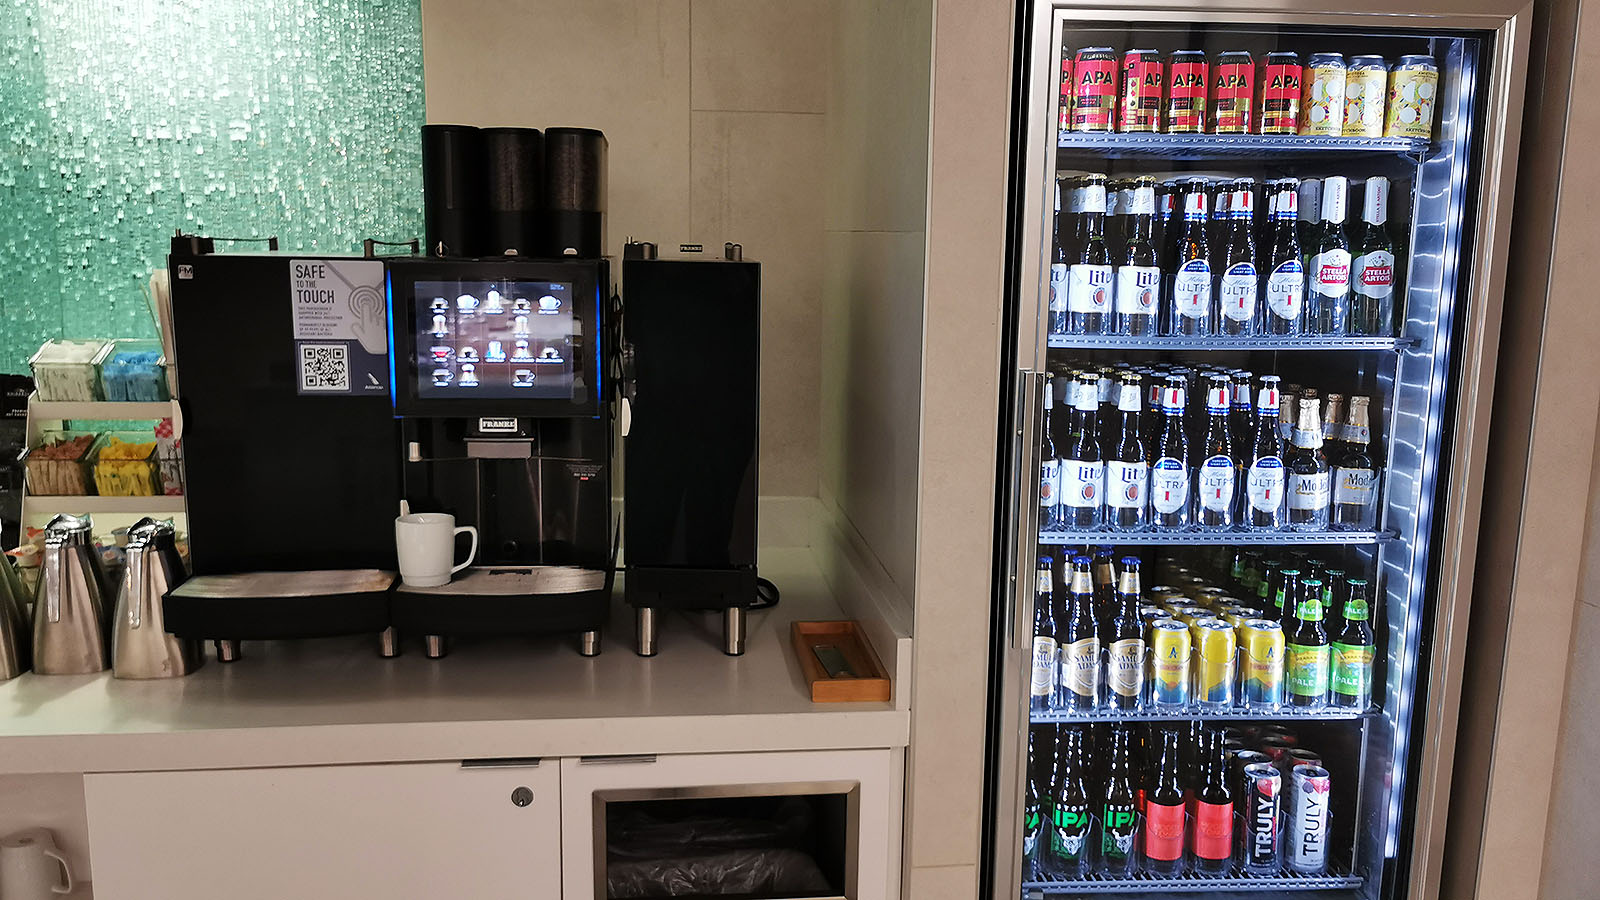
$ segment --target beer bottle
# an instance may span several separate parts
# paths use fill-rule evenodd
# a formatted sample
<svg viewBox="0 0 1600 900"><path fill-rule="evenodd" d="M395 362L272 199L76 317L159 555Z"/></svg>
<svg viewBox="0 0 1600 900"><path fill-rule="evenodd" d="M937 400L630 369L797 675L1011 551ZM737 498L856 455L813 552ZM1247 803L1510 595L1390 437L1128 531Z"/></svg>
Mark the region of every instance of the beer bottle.
<svg viewBox="0 0 1600 900"><path fill-rule="evenodd" d="M1310 248L1315 244L1320 232L1320 212L1323 190L1323 181L1316 179L1306 179L1297 183L1297 235L1300 245L1305 248Z"/></svg>
<svg viewBox="0 0 1600 900"><path fill-rule="evenodd" d="M1141 594L1140 577L1140 562L1137 557L1129 556L1121 559L1122 569L1112 612L1104 627L1101 641L1108 649L1107 679L1110 707L1121 710L1136 710L1142 706L1145 680L1145 654L1144 625L1139 612Z"/></svg>
<svg viewBox="0 0 1600 900"><path fill-rule="evenodd" d="M1352 306L1349 332L1356 335L1387 336L1393 333L1393 303L1395 279L1395 259L1392 242L1386 228L1389 181L1380 175L1366 179L1363 201L1362 223L1354 243L1356 256L1352 263Z"/></svg>
<svg viewBox="0 0 1600 900"><path fill-rule="evenodd" d="M1234 841L1233 819L1235 799L1227 750L1222 731L1210 731L1203 759L1202 778L1195 797L1193 850L1196 870L1204 874L1220 875L1231 871Z"/></svg>
<svg viewBox="0 0 1600 900"><path fill-rule="evenodd" d="M1057 754L1056 771L1051 799L1051 820L1048 870L1058 878L1080 878L1087 873L1091 809L1091 803L1087 784L1088 762L1084 747L1083 733L1081 727L1065 726L1060 729Z"/></svg>
<svg viewBox="0 0 1600 900"><path fill-rule="evenodd" d="M1231 374L1230 391L1230 410L1229 415L1230 429L1235 449L1243 455L1246 450L1253 442L1255 429L1254 412L1251 384L1253 376L1251 372L1244 370L1236 370Z"/></svg>
<svg viewBox="0 0 1600 900"><path fill-rule="evenodd" d="M1098 702L1100 669L1100 646L1094 614L1094 593L1090 557L1078 556L1072 560L1072 573L1067 595L1067 603L1060 633L1060 681L1057 706L1064 709L1079 710L1092 710Z"/></svg>
<svg viewBox="0 0 1600 900"><path fill-rule="evenodd" d="M1053 391L1052 376L1046 373L1045 380L1046 387L1041 439L1040 481L1039 485L1040 527L1045 530L1054 530L1064 527L1065 521L1060 505L1061 477L1061 462L1055 441L1050 402Z"/></svg>
<svg viewBox="0 0 1600 900"><path fill-rule="evenodd" d="M1104 473L1100 444L1097 432L1099 375L1085 372L1078 377L1068 446L1062 449L1060 518L1065 527L1073 529L1092 528L1100 524L1103 499Z"/></svg>
<svg viewBox="0 0 1600 900"><path fill-rule="evenodd" d="M1105 185L1106 189L1106 208L1103 228L1106 245L1112 256L1117 256L1122 244L1122 231L1120 217L1123 213L1120 209L1124 182L1118 179L1107 178Z"/></svg>
<svg viewBox="0 0 1600 900"><path fill-rule="evenodd" d="M1344 605L1343 624L1332 644L1331 702L1333 706L1362 709L1370 705L1375 644L1374 634L1369 622L1370 611L1367 599L1368 583L1362 579L1350 579L1349 584L1349 598Z"/></svg>
<svg viewBox="0 0 1600 900"><path fill-rule="evenodd" d="M1148 404L1149 415L1145 417L1143 425L1144 437L1148 458L1155 459L1159 449L1159 441L1164 425L1164 416L1162 412L1164 400L1165 381L1163 376L1158 373L1152 373L1148 385Z"/></svg>
<svg viewBox="0 0 1600 900"><path fill-rule="evenodd" d="M1149 336L1157 333L1160 307L1161 271L1152 239L1152 231L1156 208L1154 180L1148 176L1141 176L1132 182L1132 187L1125 196L1127 202L1124 210L1126 243L1120 258L1115 280L1116 287L1114 333L1132 336Z"/></svg>
<svg viewBox="0 0 1600 900"><path fill-rule="evenodd" d="M1283 561L1277 558L1264 558L1255 596L1256 606L1262 609L1264 614L1282 622L1281 609L1275 605L1278 588L1282 582Z"/></svg>
<svg viewBox="0 0 1600 900"><path fill-rule="evenodd" d="M1108 618L1115 604L1115 592L1118 581L1114 563L1115 547L1108 545L1100 545L1095 550L1092 567L1094 594L1093 615L1097 628Z"/></svg>
<svg viewBox="0 0 1600 900"><path fill-rule="evenodd" d="M1051 556L1040 556L1036 573L1036 586L1034 628L1031 662L1030 709L1033 713L1051 709L1058 680L1059 658L1056 621L1054 615L1054 576Z"/></svg>
<svg viewBox="0 0 1600 900"><path fill-rule="evenodd" d="M1141 531L1148 522L1147 501L1149 470L1149 457L1142 437L1143 431L1140 420L1142 396L1142 378L1137 374L1127 374L1121 382L1118 403L1120 440L1105 462L1106 522L1111 529L1118 531Z"/></svg>
<svg viewBox="0 0 1600 900"><path fill-rule="evenodd" d="M1331 522L1333 529L1370 530L1376 528L1377 471L1369 449L1370 429L1368 422L1369 397L1352 396L1347 424L1342 427L1344 451L1332 469L1332 501Z"/></svg>
<svg viewBox="0 0 1600 900"><path fill-rule="evenodd" d="M1116 389L1120 379L1120 373L1116 367L1108 365L1099 367L1098 402L1096 425L1102 460L1110 456L1120 438L1119 428L1120 422L1117 412L1118 393Z"/></svg>
<svg viewBox="0 0 1600 900"><path fill-rule="evenodd" d="M1231 197L1229 187L1231 183L1220 179L1206 179L1207 208L1210 213L1207 225L1207 235L1208 243L1215 253L1220 253L1225 243L1229 225L1228 208ZM1222 270L1222 260L1213 258L1212 267L1214 275Z"/></svg>
<svg viewBox="0 0 1600 900"><path fill-rule="evenodd" d="M1330 176L1323 182L1321 210L1322 223L1316 240L1309 248L1314 254L1308 267L1311 283L1310 312L1313 333L1325 335L1343 335L1348 333L1348 317L1350 302L1350 245L1345 230L1348 182L1344 176Z"/></svg>
<svg viewBox="0 0 1600 900"><path fill-rule="evenodd" d="M1235 180L1231 186L1227 212L1228 224L1220 269L1220 330L1222 334L1247 335L1255 333L1258 320L1260 279L1256 264L1256 247L1253 230L1253 208L1254 182L1248 178Z"/></svg>
<svg viewBox="0 0 1600 900"><path fill-rule="evenodd" d="M1227 530L1234 525L1236 469L1229 423L1229 400L1228 381L1225 376L1212 376L1207 393L1207 425L1197 458L1195 476L1195 521L1203 530Z"/></svg>
<svg viewBox="0 0 1600 900"><path fill-rule="evenodd" d="M1110 332L1112 310L1111 295L1113 289L1111 259L1104 232L1104 223L1107 201L1106 178L1102 175L1085 176L1083 187L1081 215L1083 236L1069 267L1067 292L1068 312L1067 334L1098 335Z"/></svg>
<svg viewBox="0 0 1600 900"><path fill-rule="evenodd" d="M1324 586L1322 597L1322 608L1324 612L1324 627L1331 637L1338 634L1343 629L1342 611L1348 603L1349 591L1346 571L1340 568L1327 568L1323 575Z"/></svg>
<svg viewBox="0 0 1600 900"><path fill-rule="evenodd" d="M1277 581L1272 588L1274 607L1273 612L1280 623L1286 636L1292 633L1301 592L1301 570L1293 565L1279 570Z"/></svg>
<svg viewBox="0 0 1600 900"><path fill-rule="evenodd" d="M1161 238L1158 244L1159 249L1160 265L1171 266L1178 255L1183 231L1183 219L1185 183L1177 180L1170 180L1162 183L1166 193L1162 214Z"/></svg>
<svg viewBox="0 0 1600 900"><path fill-rule="evenodd" d="M1181 764L1177 731L1162 730L1154 780L1145 800L1145 825L1142 857L1146 873L1163 877L1173 877L1183 873L1186 840L1186 806L1181 774Z"/></svg>
<svg viewBox="0 0 1600 900"><path fill-rule="evenodd" d="M1261 320L1263 333L1279 335L1297 335L1305 331L1305 270L1303 265L1299 227L1297 221L1297 191L1300 183L1293 179L1284 179L1280 185L1272 216L1270 244L1266 256L1270 270L1266 278L1266 300Z"/></svg>
<svg viewBox="0 0 1600 900"><path fill-rule="evenodd" d="M1130 742L1131 734L1127 726L1119 724L1112 727L1105 791L1101 796L1100 813L1101 838L1100 843L1100 867L1109 877L1127 877L1135 871L1138 822L1137 796L1132 771Z"/></svg>
<svg viewBox="0 0 1600 900"><path fill-rule="evenodd" d="M1212 271L1207 233L1207 201L1206 182L1194 178L1189 184L1184 200L1184 222L1176 253L1170 264L1171 296L1171 312L1168 317L1171 335L1210 335L1215 329L1215 304L1212 292Z"/></svg>
<svg viewBox="0 0 1600 900"><path fill-rule="evenodd" d="M1343 437L1345 414L1345 396L1339 393L1330 392L1325 395L1322 410L1323 449L1331 464L1341 458L1344 452Z"/></svg>
<svg viewBox="0 0 1600 900"><path fill-rule="evenodd" d="M1027 783L1023 819L1023 880L1035 880L1041 875L1040 856L1041 843L1039 839L1044 832L1047 800L1049 795L1047 777L1049 769L1045 764L1045 750L1041 749L1039 736L1042 726L1034 726L1029 728L1028 739Z"/></svg>
<svg viewBox="0 0 1600 900"><path fill-rule="evenodd" d="M1242 525L1252 530L1278 530L1285 523L1284 499L1286 480L1282 444L1278 426L1279 402L1276 376L1264 376L1256 404L1256 425L1245 474L1246 488L1242 502Z"/></svg>
<svg viewBox="0 0 1600 900"><path fill-rule="evenodd" d="M1309 579L1302 583L1292 629L1286 635L1285 667L1288 705L1315 708L1325 705L1329 686L1330 654L1329 641L1322 624L1321 595L1322 584L1317 580Z"/></svg>
<svg viewBox="0 0 1600 900"><path fill-rule="evenodd" d="M1298 420L1298 399L1302 389L1298 384L1283 384L1280 391L1279 424L1280 436L1287 445L1292 441L1294 427Z"/></svg>
<svg viewBox="0 0 1600 900"><path fill-rule="evenodd" d="M1049 318L1049 334L1063 335L1068 333L1068 311L1067 280L1070 266L1069 258L1067 213L1063 205L1063 193L1070 189L1063 185L1063 179L1057 179L1055 187L1055 196L1053 253L1050 267Z"/></svg>
<svg viewBox="0 0 1600 900"><path fill-rule="evenodd" d="M1183 378L1174 376L1167 379L1162 401L1163 424L1150 476L1151 518L1156 530L1184 530L1190 524L1190 482L1191 462L1185 423L1185 392Z"/></svg>
<svg viewBox="0 0 1600 900"><path fill-rule="evenodd" d="M1287 496L1289 528L1305 531L1316 531L1328 528L1330 489L1329 465L1323 452L1319 399L1309 390L1299 399L1300 419L1293 433L1292 445L1285 463L1288 473Z"/></svg>

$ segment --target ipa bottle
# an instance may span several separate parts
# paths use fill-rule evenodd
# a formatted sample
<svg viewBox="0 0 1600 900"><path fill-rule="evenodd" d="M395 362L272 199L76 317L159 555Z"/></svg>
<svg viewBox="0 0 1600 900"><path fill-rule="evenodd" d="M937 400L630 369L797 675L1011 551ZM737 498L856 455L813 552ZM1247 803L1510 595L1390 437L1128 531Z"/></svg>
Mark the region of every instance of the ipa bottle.
<svg viewBox="0 0 1600 900"><path fill-rule="evenodd" d="M1279 431L1278 376L1264 376L1256 404L1256 426L1245 472L1245 489L1243 493L1241 524L1252 530L1276 530L1283 527L1285 520L1286 471L1283 460L1283 444Z"/></svg>
<svg viewBox="0 0 1600 900"><path fill-rule="evenodd" d="M1054 615L1053 567L1051 556L1040 556L1036 576L1035 619L1031 658L1030 711L1045 711L1051 708L1058 679L1059 661L1057 626Z"/></svg>
<svg viewBox="0 0 1600 900"><path fill-rule="evenodd" d="M1331 176L1323 181L1321 209L1322 224L1316 240L1308 249L1313 255L1308 270L1311 283L1310 312L1313 333L1327 335L1343 335L1348 333L1348 320L1350 305L1350 245L1345 230L1347 208L1348 180L1343 176Z"/></svg>
<svg viewBox="0 0 1600 900"><path fill-rule="evenodd" d="M1169 293L1171 298L1168 333L1172 335L1208 335L1214 333L1216 319L1209 245L1207 238L1207 195L1205 181L1196 179L1190 181L1184 198L1183 228L1177 243L1177 249L1169 264L1171 287Z"/></svg>
<svg viewBox="0 0 1600 900"><path fill-rule="evenodd" d="M1100 174L1085 177L1081 197L1082 208L1073 210L1080 215L1083 231L1082 240L1071 259L1067 278L1068 334L1096 335L1109 333L1112 320L1113 273L1110 252L1104 235L1104 221L1107 208L1106 178Z"/></svg>
<svg viewBox="0 0 1600 900"><path fill-rule="evenodd" d="M1068 227L1062 194L1071 189L1059 178L1056 183L1054 221L1054 246L1050 270L1049 319L1049 333L1054 334L1068 334L1068 276L1070 267L1068 242L1069 238Z"/></svg>
<svg viewBox="0 0 1600 900"><path fill-rule="evenodd" d="M1061 449L1059 519L1065 527L1075 529L1092 528L1100 524L1104 489L1104 470L1101 448L1097 430L1100 376L1093 373L1084 373L1075 381L1074 390L1075 396L1068 444Z"/></svg>
<svg viewBox="0 0 1600 900"><path fill-rule="evenodd" d="M1380 175L1366 179L1364 192L1362 222L1355 241L1351 280L1352 295L1351 300L1350 333L1354 335L1387 336L1393 333L1393 302L1395 279L1395 261L1393 243L1386 228L1389 181Z"/></svg>
<svg viewBox="0 0 1600 900"><path fill-rule="evenodd" d="M1111 707L1121 710L1134 710L1141 707L1144 692L1146 643L1144 639L1144 624L1139 611L1141 595L1139 558L1130 556L1122 559L1122 568L1113 610L1105 626L1102 639L1108 650L1108 670L1109 700Z"/></svg>
<svg viewBox="0 0 1600 900"><path fill-rule="evenodd" d="M1195 793L1193 851L1196 870L1204 874L1216 875L1227 874L1232 866L1234 839L1234 815L1235 795L1224 737L1220 729L1208 732L1202 758L1201 777Z"/></svg>
<svg viewBox="0 0 1600 900"><path fill-rule="evenodd" d="M1253 230L1254 222L1253 200L1254 182L1249 179L1238 179L1231 185L1226 236L1222 250L1219 283L1219 332L1230 335L1247 335L1255 333L1258 317L1260 279L1256 264L1256 248Z"/></svg>
<svg viewBox="0 0 1600 900"><path fill-rule="evenodd" d="M1088 764L1081 727L1067 726L1061 729L1061 737L1057 743L1056 770L1051 798L1049 844L1045 869L1057 877L1071 879L1082 877L1087 872L1091 811L1091 802L1087 784Z"/></svg>
<svg viewBox="0 0 1600 900"><path fill-rule="evenodd" d="M1322 448L1322 431L1320 417L1320 400L1308 389L1299 399L1299 420L1292 433L1292 445L1285 463L1288 472L1287 499L1289 527L1296 530L1317 531L1328 528L1330 489L1330 469Z"/></svg>
<svg viewBox="0 0 1600 900"><path fill-rule="evenodd" d="M1164 730L1160 732L1160 744L1154 779L1145 799L1145 822L1142 854L1145 871L1154 875L1168 877L1180 875L1183 871L1186 842L1186 804L1184 787L1182 782L1178 735L1176 731Z"/></svg>
<svg viewBox="0 0 1600 900"><path fill-rule="evenodd" d="M1199 451L1196 455L1194 521L1200 528L1208 530L1227 530L1233 526L1236 505L1235 492L1237 471L1229 425L1229 396L1228 381L1225 376L1211 376L1206 394L1207 410L1206 428Z"/></svg>
<svg viewBox="0 0 1600 900"><path fill-rule="evenodd" d="M1023 817L1024 825L1023 842L1023 876L1025 880L1033 880L1040 875L1040 837L1044 830L1047 801L1049 793L1046 779L1049 768L1043 765L1043 760L1037 736L1041 730L1038 725L1029 729L1028 742L1028 768L1027 787Z"/></svg>
<svg viewBox="0 0 1600 900"><path fill-rule="evenodd" d="M1161 272L1152 238L1156 206L1154 180L1148 176L1139 176L1125 197L1127 205L1122 211L1126 224L1127 240L1115 276L1115 309L1114 332L1121 335L1144 336L1157 334L1160 310Z"/></svg>
<svg viewBox="0 0 1600 900"><path fill-rule="evenodd" d="M1064 619L1059 625L1060 683L1057 707L1074 710L1091 710L1098 702L1100 674L1100 645L1094 610L1094 592L1090 557L1078 556L1073 558Z"/></svg>
<svg viewBox="0 0 1600 900"><path fill-rule="evenodd" d="M1142 399L1142 378L1137 374L1124 375L1118 392L1119 440L1105 462L1105 523L1114 531L1141 531L1148 522L1148 494L1149 460L1143 439L1140 419Z"/></svg>
<svg viewBox="0 0 1600 900"><path fill-rule="evenodd" d="M1331 471L1332 491L1331 526L1336 529L1351 530L1373 530L1376 526L1377 471L1370 449L1369 398L1365 396L1351 396L1347 423L1343 426L1342 457L1335 460Z"/></svg>
<svg viewBox="0 0 1600 900"><path fill-rule="evenodd" d="M1053 377L1046 373L1041 443L1039 498L1039 520L1041 529L1048 530L1058 529L1064 526L1063 511L1060 507L1061 475L1061 462L1056 443L1050 403L1053 392ZM1076 387L1074 382L1069 389L1069 395Z"/></svg>
<svg viewBox="0 0 1600 900"><path fill-rule="evenodd" d="M1133 780L1130 745L1131 733L1125 725L1114 725L1111 735L1111 748L1107 766L1105 792L1101 795L1100 814L1100 867L1103 872L1112 877L1125 877L1134 873L1137 856L1136 839L1138 831L1138 816L1137 795Z"/></svg>
<svg viewBox="0 0 1600 900"><path fill-rule="evenodd" d="M1326 704L1330 676L1330 650L1328 637L1323 627L1321 601L1322 583L1315 579L1306 579L1296 592L1297 604L1292 627L1286 635L1285 668L1288 705L1315 708Z"/></svg>
<svg viewBox="0 0 1600 900"><path fill-rule="evenodd" d="M1150 474L1151 520L1156 530L1184 530L1190 524L1190 480L1191 462L1185 423L1185 381L1177 375L1167 379L1162 398L1162 425Z"/></svg>
<svg viewBox="0 0 1600 900"><path fill-rule="evenodd" d="M1299 183L1294 179L1285 179L1279 183L1280 187L1273 207L1270 244L1264 255L1268 269L1265 288L1266 299L1262 316L1262 331L1267 334L1296 335L1305 330L1305 275L1297 219L1297 194Z"/></svg>
<svg viewBox="0 0 1600 900"><path fill-rule="evenodd" d="M1349 597L1344 606L1342 627L1331 642L1331 706L1364 709L1370 704L1375 646L1374 634L1369 621L1370 611L1367 599L1367 581L1353 578L1349 582Z"/></svg>

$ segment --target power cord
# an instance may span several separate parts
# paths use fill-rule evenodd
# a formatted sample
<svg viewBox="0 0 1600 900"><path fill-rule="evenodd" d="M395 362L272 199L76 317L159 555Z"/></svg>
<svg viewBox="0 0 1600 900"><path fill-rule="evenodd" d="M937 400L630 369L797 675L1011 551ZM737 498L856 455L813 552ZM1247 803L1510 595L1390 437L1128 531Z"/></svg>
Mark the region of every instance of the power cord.
<svg viewBox="0 0 1600 900"><path fill-rule="evenodd" d="M746 608L750 610L764 610L776 607L780 601L781 594L776 585L769 580L758 576L756 588L757 600Z"/></svg>

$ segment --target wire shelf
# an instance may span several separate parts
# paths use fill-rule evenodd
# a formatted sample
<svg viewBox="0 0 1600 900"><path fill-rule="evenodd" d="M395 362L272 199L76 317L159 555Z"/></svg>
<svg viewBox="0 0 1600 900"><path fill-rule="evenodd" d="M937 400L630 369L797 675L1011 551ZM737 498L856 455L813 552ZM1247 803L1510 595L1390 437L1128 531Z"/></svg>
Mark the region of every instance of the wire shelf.
<svg viewBox="0 0 1600 900"><path fill-rule="evenodd" d="M1071 710L1056 710L1030 713L1030 721L1034 724L1082 724L1108 722L1146 722L1212 720L1269 722L1274 721L1352 721L1380 715L1380 710L1374 707L1363 709L1339 707L1325 707L1311 710L1285 706L1274 710L1254 708L1208 708L1192 706L1186 708L1169 710L1149 708L1136 710L1098 709L1085 711Z"/></svg>
<svg viewBox="0 0 1600 900"><path fill-rule="evenodd" d="M1066 349L1161 350L1208 351L1247 350L1298 351L1315 350L1387 351L1413 346L1415 340L1408 338L1336 336L1285 336L1281 335L1196 337L1186 336L1053 335L1047 338L1048 347Z"/></svg>
<svg viewBox="0 0 1600 900"><path fill-rule="evenodd" d="M1159 877L1145 873L1138 873L1130 877L1116 877L1093 875L1077 880L1029 880L1023 882L1024 895L1069 896L1082 894L1239 891L1258 892L1332 890L1363 887L1364 879L1359 876L1333 872L1319 876L1298 874L1286 869L1276 875L1248 875L1236 869L1231 875L1220 876L1189 873L1175 877Z"/></svg>
<svg viewBox="0 0 1600 900"><path fill-rule="evenodd" d="M1404 155L1420 163L1432 145L1428 139L1410 138L1231 134L1181 134L1060 132L1058 136L1059 150L1091 152L1105 158L1138 157L1189 159L1319 155L1326 153L1355 153Z"/></svg>
<svg viewBox="0 0 1600 900"><path fill-rule="evenodd" d="M1392 531L1245 531L1241 530L1205 531L1201 530L1120 532L1098 528L1046 531L1040 532L1038 543L1049 545L1076 544L1151 545L1358 545L1378 543L1395 539L1397 535Z"/></svg>

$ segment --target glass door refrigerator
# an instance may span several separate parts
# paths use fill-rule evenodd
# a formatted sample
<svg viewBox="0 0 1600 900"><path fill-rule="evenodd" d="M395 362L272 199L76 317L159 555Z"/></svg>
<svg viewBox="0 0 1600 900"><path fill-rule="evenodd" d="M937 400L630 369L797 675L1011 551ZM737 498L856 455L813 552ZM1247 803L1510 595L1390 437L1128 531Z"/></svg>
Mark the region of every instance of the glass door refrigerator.
<svg viewBox="0 0 1600 900"><path fill-rule="evenodd" d="M1490 3L1404 1L1345 10L1221 3L1199 8L1022 4L1014 132L1008 382L993 630L987 849L994 898L1202 892L1240 897L1296 891L1361 899L1436 896L1502 287L1529 11Z"/></svg>

